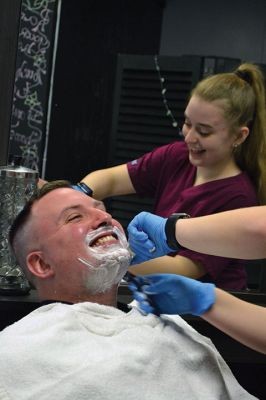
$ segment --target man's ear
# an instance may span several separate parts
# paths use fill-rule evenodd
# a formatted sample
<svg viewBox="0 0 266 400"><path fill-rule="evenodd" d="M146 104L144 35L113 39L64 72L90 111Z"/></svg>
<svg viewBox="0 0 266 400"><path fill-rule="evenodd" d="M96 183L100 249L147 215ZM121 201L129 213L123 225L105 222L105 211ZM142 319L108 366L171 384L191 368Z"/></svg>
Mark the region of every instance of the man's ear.
<svg viewBox="0 0 266 400"><path fill-rule="evenodd" d="M52 277L54 274L54 272L51 266L44 261L41 251L35 251L27 255L27 266L29 270L33 275L44 279Z"/></svg>

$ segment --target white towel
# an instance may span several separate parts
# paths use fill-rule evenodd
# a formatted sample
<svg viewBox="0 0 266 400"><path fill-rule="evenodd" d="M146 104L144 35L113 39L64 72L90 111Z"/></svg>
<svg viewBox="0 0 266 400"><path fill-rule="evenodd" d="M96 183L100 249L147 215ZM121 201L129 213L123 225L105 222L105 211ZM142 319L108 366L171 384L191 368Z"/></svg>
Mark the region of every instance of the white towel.
<svg viewBox="0 0 266 400"><path fill-rule="evenodd" d="M247 400L256 399L240 386L210 340L199 334L181 318L167 316L160 318L152 315L143 316L135 309L126 314L115 308L87 302L73 305L55 303L41 307L0 333L0 400L123 400L192 400L196 399L209 400Z"/></svg>

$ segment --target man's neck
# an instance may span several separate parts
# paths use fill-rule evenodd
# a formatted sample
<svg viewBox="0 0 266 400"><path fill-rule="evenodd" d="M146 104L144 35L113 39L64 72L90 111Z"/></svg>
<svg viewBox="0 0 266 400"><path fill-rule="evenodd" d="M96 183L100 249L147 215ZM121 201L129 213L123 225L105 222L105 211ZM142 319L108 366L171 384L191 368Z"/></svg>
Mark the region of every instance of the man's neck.
<svg viewBox="0 0 266 400"><path fill-rule="evenodd" d="M86 293L81 294L67 293L59 293L58 291L54 293L41 293L41 291L38 291L38 295L41 301L60 301L72 304L89 301L88 302L96 303L109 306L117 307L117 286L114 286L108 291L104 293L98 293L94 294Z"/></svg>

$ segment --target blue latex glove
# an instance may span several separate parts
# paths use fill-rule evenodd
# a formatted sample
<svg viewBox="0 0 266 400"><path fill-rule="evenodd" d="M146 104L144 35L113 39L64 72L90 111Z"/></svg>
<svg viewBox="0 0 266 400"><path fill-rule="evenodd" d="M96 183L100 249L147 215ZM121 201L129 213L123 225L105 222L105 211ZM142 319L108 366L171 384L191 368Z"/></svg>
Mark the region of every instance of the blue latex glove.
<svg viewBox="0 0 266 400"><path fill-rule="evenodd" d="M155 215L147 212L142 212L134 217L132 221L129 224L127 229L128 231L128 237L129 245L134 254L134 256L131 262L131 265L137 264L154 258L160 257L169 253L173 251L167 244L165 230L165 226L167 219Z"/></svg>
<svg viewBox="0 0 266 400"><path fill-rule="evenodd" d="M134 278L135 281L129 283L128 287L132 290L134 298L138 301L140 309L146 314L153 313L158 315L163 314L190 314L199 316L208 310L215 303L215 285L210 283L205 283L179 275L169 274L154 274L152 275L138 276Z"/></svg>

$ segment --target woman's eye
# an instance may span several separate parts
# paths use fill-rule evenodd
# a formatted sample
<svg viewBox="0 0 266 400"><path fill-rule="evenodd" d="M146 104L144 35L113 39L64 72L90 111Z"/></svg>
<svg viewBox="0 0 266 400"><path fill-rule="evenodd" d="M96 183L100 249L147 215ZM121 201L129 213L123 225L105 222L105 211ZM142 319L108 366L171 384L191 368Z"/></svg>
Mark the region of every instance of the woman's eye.
<svg viewBox="0 0 266 400"><path fill-rule="evenodd" d="M212 133L210 132L200 131L199 129L198 133L202 136L208 136Z"/></svg>
<svg viewBox="0 0 266 400"><path fill-rule="evenodd" d="M195 130L198 134L202 136L203 137L208 136L213 132L201 130L201 128L196 126L195 125ZM192 127L192 123L190 121L184 120L183 125L183 129L191 129Z"/></svg>

